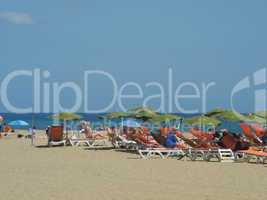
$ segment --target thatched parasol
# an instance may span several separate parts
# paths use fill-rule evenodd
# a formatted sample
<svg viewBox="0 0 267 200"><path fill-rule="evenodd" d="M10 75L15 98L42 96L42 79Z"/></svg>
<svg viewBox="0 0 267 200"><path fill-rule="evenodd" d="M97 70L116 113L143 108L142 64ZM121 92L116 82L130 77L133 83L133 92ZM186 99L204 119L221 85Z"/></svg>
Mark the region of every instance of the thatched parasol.
<svg viewBox="0 0 267 200"><path fill-rule="evenodd" d="M182 118L176 115L168 114L159 114L157 115L150 120L152 123L156 123L167 122L176 121L181 119Z"/></svg>
<svg viewBox="0 0 267 200"><path fill-rule="evenodd" d="M146 121L150 120L157 116L157 113L153 110L147 107L137 107L139 108L130 109L127 113L129 117L137 119L142 119L140 120Z"/></svg>
<svg viewBox="0 0 267 200"><path fill-rule="evenodd" d="M111 112L113 113L109 113L104 116L106 119L111 120L116 119L127 118L129 116L128 113L120 112Z"/></svg>
<svg viewBox="0 0 267 200"><path fill-rule="evenodd" d="M265 118L260 116L253 113L251 113L247 115L244 116L247 118L247 121L251 121L261 124L265 124L266 123L266 119Z"/></svg>
<svg viewBox="0 0 267 200"><path fill-rule="evenodd" d="M213 118L218 120L227 121L246 121L246 117L243 115L237 112L228 110L219 109L215 109L211 111L206 114L205 116Z"/></svg>
<svg viewBox="0 0 267 200"><path fill-rule="evenodd" d="M191 125L207 126L217 126L220 122L220 121L214 118L209 117L202 115L200 116L196 116L185 120L185 123Z"/></svg>
<svg viewBox="0 0 267 200"><path fill-rule="evenodd" d="M64 112L50 116L49 117L50 119L62 121L76 121L81 119L81 116L74 113Z"/></svg>

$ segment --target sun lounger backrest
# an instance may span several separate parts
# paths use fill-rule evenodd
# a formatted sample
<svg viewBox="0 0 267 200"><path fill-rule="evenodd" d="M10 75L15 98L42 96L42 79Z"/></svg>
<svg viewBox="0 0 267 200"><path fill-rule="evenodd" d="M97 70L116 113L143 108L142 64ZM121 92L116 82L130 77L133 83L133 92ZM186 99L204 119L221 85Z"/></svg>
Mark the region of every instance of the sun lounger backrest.
<svg viewBox="0 0 267 200"><path fill-rule="evenodd" d="M61 141L63 140L63 126L53 126L49 127L49 137L51 141L56 141L54 142Z"/></svg>
<svg viewBox="0 0 267 200"><path fill-rule="evenodd" d="M218 151L221 162L234 162L235 158L233 151L230 149L219 149Z"/></svg>
<svg viewBox="0 0 267 200"><path fill-rule="evenodd" d="M221 139L221 143L223 144L224 148L230 149L234 150L237 144L237 142L234 137L228 134L225 134Z"/></svg>
<svg viewBox="0 0 267 200"><path fill-rule="evenodd" d="M188 130L190 131L190 133L195 137L202 140L207 140L212 141L214 138L213 134L207 132L196 130L192 128Z"/></svg>
<svg viewBox="0 0 267 200"><path fill-rule="evenodd" d="M244 123L240 123L240 127L242 130L244 134L248 139L252 139L253 141L254 137L252 132L251 134L251 130L250 126Z"/></svg>
<svg viewBox="0 0 267 200"><path fill-rule="evenodd" d="M177 137L184 141L187 145L193 148L196 148L197 147L197 143L191 139L187 138L186 137L182 135L178 135Z"/></svg>
<svg viewBox="0 0 267 200"><path fill-rule="evenodd" d="M248 139L252 142L256 144L261 145L262 143L261 139L258 137L262 137L265 133L264 132L260 132L259 128L258 126L256 130L255 131L256 126L254 124L254 126L242 123L240 123L240 126L243 131L244 134L247 138Z"/></svg>
<svg viewBox="0 0 267 200"><path fill-rule="evenodd" d="M266 134L266 130L263 128L257 125L253 124L251 125L250 125L252 129L253 129L257 137L262 137Z"/></svg>

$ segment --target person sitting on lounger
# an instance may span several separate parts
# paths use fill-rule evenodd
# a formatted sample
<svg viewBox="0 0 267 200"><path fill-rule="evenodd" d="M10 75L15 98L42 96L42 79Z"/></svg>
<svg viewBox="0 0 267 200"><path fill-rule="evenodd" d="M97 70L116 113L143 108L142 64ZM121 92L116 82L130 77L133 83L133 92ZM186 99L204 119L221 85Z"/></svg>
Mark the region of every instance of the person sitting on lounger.
<svg viewBox="0 0 267 200"><path fill-rule="evenodd" d="M146 146L154 147L158 147L160 146L154 139L150 134L151 133L143 132L145 131L141 128L138 128L134 129L132 134L131 135L131 139L137 142Z"/></svg>
<svg viewBox="0 0 267 200"><path fill-rule="evenodd" d="M114 127L110 127L112 128L107 128L106 130L108 134L109 139L112 143L113 145L115 143L117 138L118 138L119 134L117 129Z"/></svg>
<svg viewBox="0 0 267 200"><path fill-rule="evenodd" d="M163 136L159 133L161 132L156 132L152 135L153 137L160 145L165 146L166 141L166 137Z"/></svg>
<svg viewBox="0 0 267 200"><path fill-rule="evenodd" d="M186 145L183 140L182 140L178 137L182 136L182 133L179 131L174 127L172 128L171 128L167 136L166 137L165 143L165 147L170 148L186 148Z"/></svg>
<svg viewBox="0 0 267 200"><path fill-rule="evenodd" d="M168 135L169 131L168 127L166 127L165 125L159 129L159 131L161 135L161 136L166 137Z"/></svg>
<svg viewBox="0 0 267 200"><path fill-rule="evenodd" d="M174 148L178 145L177 144L176 132L172 130L172 131L169 132L166 137L165 146L168 148Z"/></svg>

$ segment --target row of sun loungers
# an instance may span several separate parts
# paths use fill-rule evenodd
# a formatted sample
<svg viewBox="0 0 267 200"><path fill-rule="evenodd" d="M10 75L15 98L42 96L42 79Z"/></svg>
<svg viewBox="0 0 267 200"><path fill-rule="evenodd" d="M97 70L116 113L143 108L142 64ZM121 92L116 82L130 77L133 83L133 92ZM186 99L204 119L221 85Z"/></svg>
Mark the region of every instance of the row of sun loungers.
<svg viewBox="0 0 267 200"><path fill-rule="evenodd" d="M88 138L84 138L70 137L66 139L65 140L63 136L64 128L63 126L52 126L47 129L48 138L48 146L59 146L61 145L66 146L67 143L71 145L72 146L80 146L85 145L89 147L89 148L106 147L111 147L110 142L108 142L107 138L96 139Z"/></svg>
<svg viewBox="0 0 267 200"><path fill-rule="evenodd" d="M195 140L189 139L182 136L178 137L181 139L190 147L186 148L177 148L169 149L164 147L160 145L155 145L155 141L148 141L147 143L143 140L130 140L125 137L121 135L117 136L115 141L113 144L115 148L122 148L130 150L135 150L140 156L140 158L145 159L162 158L160 159L175 158L180 160L184 158L188 160L194 161L198 160L209 161L230 162L239 161L243 161L261 163L267 163L267 152L264 152L263 149L255 148L251 148L247 150L240 150L235 152L235 154L231 148L223 148L210 143L212 140L211 136L207 137L199 132L194 132L194 136L198 139ZM67 139L63 139L63 126L51 126L48 130L48 146L63 145L69 144L76 147L85 145L90 148L105 147L111 147L111 142L106 138L95 139L91 138L83 138L71 137ZM228 146L233 146L233 138L229 137L226 134L227 140L223 138L228 144ZM152 144L157 147L151 147L151 143Z"/></svg>
<svg viewBox="0 0 267 200"><path fill-rule="evenodd" d="M267 153L261 150L251 150L238 151L234 153L231 149L194 149L188 148L190 149L152 149L138 150L138 152L140 156L140 158L145 159L149 159L160 158L164 159L171 158L176 158L179 160L183 158L186 158L192 161L200 160L205 161L232 162L236 161L239 162L243 161L247 162L262 163L264 164L267 163Z"/></svg>

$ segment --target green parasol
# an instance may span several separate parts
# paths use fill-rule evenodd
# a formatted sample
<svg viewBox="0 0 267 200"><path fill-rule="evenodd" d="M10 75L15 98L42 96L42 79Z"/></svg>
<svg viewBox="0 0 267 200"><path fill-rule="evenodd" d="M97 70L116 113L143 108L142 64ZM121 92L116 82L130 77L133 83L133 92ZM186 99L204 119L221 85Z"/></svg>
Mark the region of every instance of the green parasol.
<svg viewBox="0 0 267 200"><path fill-rule="evenodd" d="M214 118L208 117L203 115L201 116L196 116L185 120L185 123L191 125L197 125L204 126L202 125L209 126L217 126L220 122L220 121Z"/></svg>
<svg viewBox="0 0 267 200"><path fill-rule="evenodd" d="M218 120L233 121L246 121L246 117L243 115L237 112L228 110L218 109L219 108L215 109L207 113L205 116L213 118Z"/></svg>

